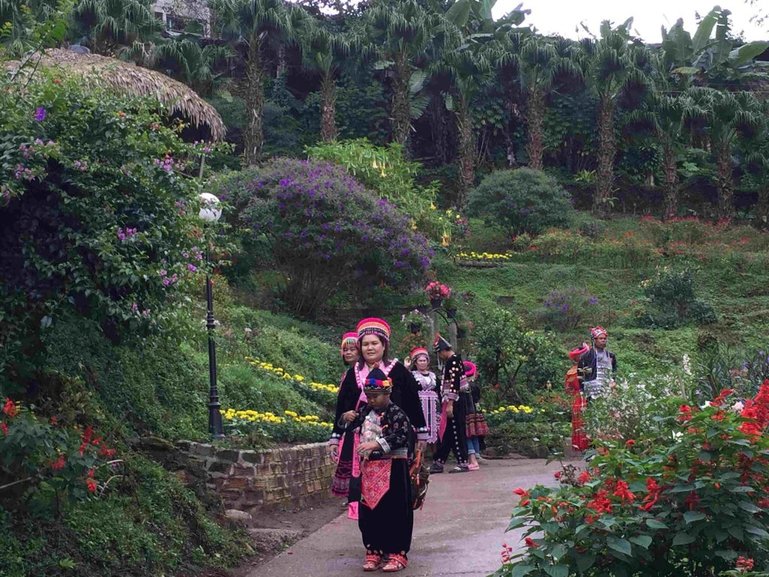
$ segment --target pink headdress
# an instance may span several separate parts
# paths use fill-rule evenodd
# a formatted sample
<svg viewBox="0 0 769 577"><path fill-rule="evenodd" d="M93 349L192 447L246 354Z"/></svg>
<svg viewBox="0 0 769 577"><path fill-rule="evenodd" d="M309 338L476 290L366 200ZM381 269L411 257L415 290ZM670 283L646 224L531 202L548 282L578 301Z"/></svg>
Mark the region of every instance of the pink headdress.
<svg viewBox="0 0 769 577"><path fill-rule="evenodd" d="M469 378L475 376L477 371L477 366L473 362L465 360L463 363L465 372L465 376Z"/></svg>
<svg viewBox="0 0 769 577"><path fill-rule="evenodd" d="M414 363L416 362L417 358L421 356L425 356L429 360L429 355L428 350L424 347L415 347L410 351L409 355Z"/></svg>
<svg viewBox="0 0 769 577"><path fill-rule="evenodd" d="M601 336L608 336L607 330L600 326L596 326L596 327L591 328L590 333L591 331L591 336L594 340L595 339Z"/></svg>
<svg viewBox="0 0 769 577"><path fill-rule="evenodd" d="M571 360L575 361L579 360L582 355L589 351L589 346L580 346L569 351L568 355Z"/></svg>
<svg viewBox="0 0 769 577"><path fill-rule="evenodd" d="M375 335L389 342L390 336L390 326L384 319L378 318L367 318L360 320L357 326L357 333L358 341L367 335Z"/></svg>

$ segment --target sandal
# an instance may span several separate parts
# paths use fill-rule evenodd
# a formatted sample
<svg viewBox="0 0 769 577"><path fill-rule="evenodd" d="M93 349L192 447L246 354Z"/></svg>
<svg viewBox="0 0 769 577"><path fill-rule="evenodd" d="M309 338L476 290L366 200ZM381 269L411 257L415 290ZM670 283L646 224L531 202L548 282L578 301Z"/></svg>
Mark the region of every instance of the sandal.
<svg viewBox="0 0 769 577"><path fill-rule="evenodd" d="M467 466L467 467L469 471L474 471L479 470L480 467L478 463L469 463Z"/></svg>
<svg viewBox="0 0 769 577"><path fill-rule="evenodd" d="M400 571L404 569L408 566L408 561L405 555L397 554L393 554L389 556L386 564L382 568L382 572L395 572Z"/></svg>
<svg viewBox="0 0 769 577"><path fill-rule="evenodd" d="M367 553L364 560L363 569L365 571L374 571L378 569L381 565L383 560L382 556L376 553Z"/></svg>

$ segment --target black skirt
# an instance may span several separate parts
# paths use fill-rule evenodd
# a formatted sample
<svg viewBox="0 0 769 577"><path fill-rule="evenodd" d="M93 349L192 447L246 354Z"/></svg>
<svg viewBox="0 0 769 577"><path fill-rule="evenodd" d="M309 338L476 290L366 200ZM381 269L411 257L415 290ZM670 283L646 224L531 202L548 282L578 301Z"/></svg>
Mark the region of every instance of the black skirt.
<svg viewBox="0 0 769 577"><path fill-rule="evenodd" d="M411 504L411 486L408 473L408 461L404 459L393 459L392 463L389 489L378 503L376 508L372 509L361 503L359 507L359 527L361 531L363 543L367 550L385 555L390 554L408 554L411 544L413 528L413 510Z"/></svg>

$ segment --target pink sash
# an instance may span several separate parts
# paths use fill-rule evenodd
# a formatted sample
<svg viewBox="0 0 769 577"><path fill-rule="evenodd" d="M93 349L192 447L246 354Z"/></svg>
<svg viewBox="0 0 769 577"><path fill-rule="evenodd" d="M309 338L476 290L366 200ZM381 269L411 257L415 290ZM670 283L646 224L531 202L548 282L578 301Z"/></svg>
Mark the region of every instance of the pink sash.
<svg viewBox="0 0 769 577"><path fill-rule="evenodd" d="M362 494L361 503L371 509L376 508L382 498L388 491L390 487L390 483L392 459L380 459L382 460L365 461L362 468Z"/></svg>
<svg viewBox="0 0 769 577"><path fill-rule="evenodd" d="M448 419L446 415L446 407L449 401L444 401L442 405L441 416L439 428L438 435L439 440L442 441L447 425Z"/></svg>

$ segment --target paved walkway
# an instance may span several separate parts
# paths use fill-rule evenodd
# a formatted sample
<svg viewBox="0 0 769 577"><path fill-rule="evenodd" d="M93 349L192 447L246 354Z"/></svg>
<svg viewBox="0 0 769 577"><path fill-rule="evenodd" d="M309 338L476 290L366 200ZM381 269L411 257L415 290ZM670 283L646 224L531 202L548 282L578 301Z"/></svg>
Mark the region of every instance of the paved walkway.
<svg viewBox="0 0 769 577"><path fill-rule="evenodd" d="M505 534L515 497L511 491L518 486L528 487L539 484L554 485L553 472L561 469L558 462L546 464L544 460L513 459L485 461L478 472L432 475L425 507L415 513L414 537L409 558L409 568L397 574L403 577L438 577L442 576L481 577L488 575L499 567L502 543L520 547L521 529ZM245 577L288 577L292 576L331 577L360 577L366 574L360 569L364 552L357 523L340 516L267 563L253 570Z"/></svg>

